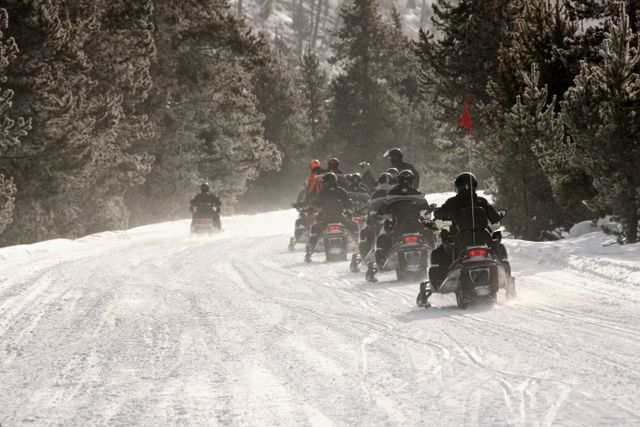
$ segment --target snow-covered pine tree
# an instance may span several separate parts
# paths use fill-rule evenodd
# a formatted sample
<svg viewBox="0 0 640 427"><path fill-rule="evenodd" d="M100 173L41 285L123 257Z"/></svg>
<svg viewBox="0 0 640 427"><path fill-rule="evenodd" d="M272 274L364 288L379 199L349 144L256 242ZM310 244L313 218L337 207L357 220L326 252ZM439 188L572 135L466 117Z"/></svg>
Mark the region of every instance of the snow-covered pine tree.
<svg viewBox="0 0 640 427"><path fill-rule="evenodd" d="M21 139L21 145L7 149L1 167L14 177L17 188L15 220L1 236L1 243L27 242L62 236L71 237L86 234L88 219L82 214L82 206L91 196L91 190L97 179L95 165L103 160L103 153L108 150L112 140L113 119L119 115L119 106L115 99L101 96L93 91L97 83L90 77L91 63L86 54L85 48L98 29L95 16L72 19L67 15L63 3L50 0L34 1L7 0L3 3L14 23L10 28L10 34L21 48L21 53L7 68L7 87L14 91L14 111L17 116L30 116L34 128Z"/></svg>
<svg viewBox="0 0 640 427"><path fill-rule="evenodd" d="M640 77L638 70L640 55L637 46L637 36L630 28L623 4L617 22L609 20L607 34L599 51L601 62L596 64L583 63L581 71L575 81L575 86L568 91L563 106L567 125L572 136L576 151L592 176L598 193L593 202L601 212L612 213L622 221L626 240L631 243L638 241L638 223L640 211L640 179L637 174L640 163L640 115Z"/></svg>
<svg viewBox="0 0 640 427"><path fill-rule="evenodd" d="M2 159L7 149L17 147L20 143L20 138L28 132L31 123L21 118L16 119L11 116L11 111L13 95L13 91L3 88L2 84L6 81L6 68L17 57L18 49L14 39L6 37L4 33L9 25L9 18L6 9L0 8L0 159ZM8 224L12 222L16 189L12 177L3 175L4 171L0 164L0 233L2 233Z"/></svg>
<svg viewBox="0 0 640 427"><path fill-rule="evenodd" d="M67 2L66 13L72 18L94 16L99 29L91 38L85 48L91 67L91 76L95 83L91 94L108 99L117 106L110 118L113 126L108 129L89 180L92 184L81 208L89 232L107 229L123 229L128 225L129 212L124 203L124 196L128 188L144 183L144 177L150 170L152 158L143 151L153 135L151 122L142 109L151 87L150 65L155 53L155 49L150 19L153 7L151 0L132 2L124 0L76 0Z"/></svg>
<svg viewBox="0 0 640 427"><path fill-rule="evenodd" d="M305 50L300 60L299 79L299 84L302 94L303 102L307 118L308 127L314 140L319 136L320 132L325 125L326 113L326 104L328 93L328 79L327 72L321 67L319 58L309 46ZM312 146L311 152L316 149Z"/></svg>
<svg viewBox="0 0 640 427"><path fill-rule="evenodd" d="M523 93L517 96L513 107L505 111L504 106L494 97L492 102L483 107L487 135L479 152L486 164L492 164L491 171L497 187L496 204L509 209L509 228L515 236L529 240L542 240L554 237L552 233L556 228L564 225L561 211L554 198L551 185L537 156L536 147L540 144L556 144L563 139L563 129L562 124L555 115L553 108L547 101L547 90L538 88L539 73L537 66L533 66L531 72L523 76L525 87Z"/></svg>
<svg viewBox="0 0 640 427"><path fill-rule="evenodd" d="M433 103L438 107L438 117L441 122L455 126L460 113L460 102L467 96L473 105L487 101L486 87L490 77L494 74L498 66L498 55L500 47L507 44L509 30L513 18L510 14L509 0L462 0L455 2L448 0L436 0L433 5L434 13L432 21L437 38L431 31L420 30L416 51L421 63L420 80L424 89L429 93Z"/></svg>
<svg viewBox="0 0 640 427"><path fill-rule="evenodd" d="M573 49L572 42L577 30L577 24L569 20L564 9L558 2L552 4L547 0L522 0L514 2L511 6L515 21L509 34L509 41L499 50L499 65L495 74L489 79L494 82L493 93L502 98L501 102L508 108L515 103L515 97L522 93L526 84L524 79L534 63L539 70L540 84L548 88L548 102L555 98L557 103L554 107L557 111L567 89L572 85L573 79L579 71L577 52Z"/></svg>
<svg viewBox="0 0 640 427"><path fill-rule="evenodd" d="M199 181L208 179L213 191L221 195L227 205L246 189L247 181L256 177L259 171L279 168L280 154L275 145L263 139L263 117L257 109L257 101L252 83L255 71L253 67L265 46L261 41L254 37L242 22L228 13L228 4L223 0L198 1L156 0L153 17L155 45L158 53L152 64L151 73L154 84L146 104L156 131L151 152L156 159L144 185L128 193L127 201L134 211L136 223L184 216L192 193Z"/></svg>

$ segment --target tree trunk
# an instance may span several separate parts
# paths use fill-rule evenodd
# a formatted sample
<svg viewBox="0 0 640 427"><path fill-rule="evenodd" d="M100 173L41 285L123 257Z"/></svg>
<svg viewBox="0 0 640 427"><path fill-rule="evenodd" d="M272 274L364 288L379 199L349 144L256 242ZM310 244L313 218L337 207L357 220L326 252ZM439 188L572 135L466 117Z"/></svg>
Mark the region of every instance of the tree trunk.
<svg viewBox="0 0 640 427"><path fill-rule="evenodd" d="M640 213L640 202L636 197L633 204L627 219L626 229L626 233L627 243L632 244L638 242L638 222L640 219L639 211Z"/></svg>
<svg viewBox="0 0 640 427"><path fill-rule="evenodd" d="M316 43L318 34L318 30L320 21L323 2L323 0L318 0L318 6L317 11L314 28L313 29L313 33L311 42L311 46L314 52L316 49Z"/></svg>

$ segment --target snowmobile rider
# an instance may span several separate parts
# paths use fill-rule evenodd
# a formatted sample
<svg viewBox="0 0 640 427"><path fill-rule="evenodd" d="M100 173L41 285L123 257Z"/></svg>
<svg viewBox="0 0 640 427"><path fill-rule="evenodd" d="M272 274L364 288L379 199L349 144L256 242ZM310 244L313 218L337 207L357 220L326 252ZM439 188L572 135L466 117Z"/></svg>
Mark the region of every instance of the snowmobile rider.
<svg viewBox="0 0 640 427"><path fill-rule="evenodd" d="M208 183L205 182L200 185L200 193L195 196L190 202L190 210L192 213L192 226L194 223L196 218L211 218L215 227L219 229L221 228L220 213L221 202L218 197L210 193L210 187Z"/></svg>
<svg viewBox="0 0 640 427"><path fill-rule="evenodd" d="M343 175L343 173L339 168L340 161L336 158L331 158L328 162L326 171L324 172L332 172L337 175Z"/></svg>
<svg viewBox="0 0 640 427"><path fill-rule="evenodd" d="M361 162L356 166L362 175L362 179L365 186L366 185L369 191L373 191L376 184L376 179L373 174L372 169L370 163L366 162Z"/></svg>
<svg viewBox="0 0 640 427"><path fill-rule="evenodd" d="M431 267L429 271L429 279L431 284L436 290L443 283L451 266L456 260L460 251L464 250L468 245L473 243L459 233L463 231L471 231L473 226L461 223L471 223L471 218L462 218L461 211L471 208L471 201L473 196L473 209L482 209L486 215L487 223L483 224L475 224L477 231L489 230L490 224L498 224L502 218L500 214L486 199L478 196L476 192L478 184L477 178L471 172L465 172L458 175L454 182L457 194L453 197L448 199L441 207L435 210L434 215L435 220L452 221L450 231L442 230L441 235L442 244L431 253ZM490 241L489 243L499 261L503 264L506 273L510 276L511 269L506 250L503 243ZM490 230L486 235L485 241L490 238Z"/></svg>
<svg viewBox="0 0 640 427"><path fill-rule="evenodd" d="M383 266L397 236L406 233L421 233L426 243L435 247L435 239L432 232L423 226L421 212L429 210L429 205L423 193L415 189L415 176L411 170L402 170L399 175L397 185L389 191L384 203L378 210L378 215L390 214L392 219L386 220L383 231L376 239L376 261L379 267ZM369 270L373 268L373 264L369 264Z"/></svg>
<svg viewBox="0 0 640 427"><path fill-rule="evenodd" d="M419 188L420 180L419 174L415 167L411 164L403 161L403 151L399 148L393 148L386 151L383 155L383 157L389 160L392 167L400 171L406 170L410 170L413 174L415 178L414 181L413 188Z"/></svg>
<svg viewBox="0 0 640 427"><path fill-rule="evenodd" d="M340 163L338 159L334 157L328 160L326 172L332 172L337 175L338 185L344 188L348 186L348 183L345 175L339 168Z"/></svg>
<svg viewBox="0 0 640 427"><path fill-rule="evenodd" d="M388 173L391 177L391 181L392 185L396 185L398 181L398 177L400 172L399 170L393 167L386 169L386 173Z"/></svg>
<svg viewBox="0 0 640 427"><path fill-rule="evenodd" d="M320 210L315 223L311 228L311 235L306 249L305 262L311 262L311 256L317 244L319 237L329 223L339 223L344 224L348 231L353 235L357 235L358 227L354 222L345 216L345 210L353 208L353 204L344 188L338 186L336 173L328 172L323 175L322 181L323 187L318 196L313 202L313 206Z"/></svg>
<svg viewBox="0 0 640 427"><path fill-rule="evenodd" d="M367 215L366 224L360 232L359 248L359 252L362 260L365 260L372 247L381 226L381 220L377 213L379 209L383 204L388 193L393 187L391 174L384 172L379 176L373 193L370 198L367 208L368 212Z"/></svg>
<svg viewBox="0 0 640 427"><path fill-rule="evenodd" d="M305 208L310 205L320 192L321 186L321 178L324 171L322 170L320 160L314 159L309 162L308 166L310 170L310 173L306 180L304 189L298 195L296 202L291 205L298 210L299 214L295 222L294 231L294 236L290 241L290 249L292 249L298 241L299 242L304 232L314 221L314 214Z"/></svg>
<svg viewBox="0 0 640 427"><path fill-rule="evenodd" d="M347 189L351 192L363 193L367 194L368 199L369 189L363 182L363 179L361 173L354 173L347 176L348 185Z"/></svg>

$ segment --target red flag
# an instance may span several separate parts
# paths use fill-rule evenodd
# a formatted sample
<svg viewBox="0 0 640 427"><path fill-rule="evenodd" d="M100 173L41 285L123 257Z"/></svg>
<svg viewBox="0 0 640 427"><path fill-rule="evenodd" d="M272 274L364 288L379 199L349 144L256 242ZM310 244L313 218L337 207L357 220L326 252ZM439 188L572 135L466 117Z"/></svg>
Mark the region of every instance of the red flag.
<svg viewBox="0 0 640 427"><path fill-rule="evenodd" d="M465 127L467 135L470 135L472 130L472 125L469 110L468 100L465 96L464 110L462 115L459 120L460 125Z"/></svg>

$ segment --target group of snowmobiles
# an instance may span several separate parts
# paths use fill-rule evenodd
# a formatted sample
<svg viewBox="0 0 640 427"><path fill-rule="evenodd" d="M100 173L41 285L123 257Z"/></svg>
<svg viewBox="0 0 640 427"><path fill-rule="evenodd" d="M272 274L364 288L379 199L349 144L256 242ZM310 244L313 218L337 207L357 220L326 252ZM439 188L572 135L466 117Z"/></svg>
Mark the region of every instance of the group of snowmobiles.
<svg viewBox="0 0 640 427"><path fill-rule="evenodd" d="M420 282L416 304L421 307L431 307L429 299L434 293L455 294L458 307L463 309L479 303L496 303L499 289L504 289L507 300L516 297L515 283L502 239L501 221L507 214L506 210L497 211L487 201L476 194L477 180L470 172L461 173L455 180L456 195L441 206L427 203L425 195L418 190L418 176L411 164L403 162L401 149L393 148L383 155L391 161L391 167L376 179L372 178L370 165L364 161L358 165L360 172L349 174L341 173L337 159L331 159L327 169L322 169L319 160L312 160L309 165L311 171L304 189L293 205L298 211L294 234L289 243L289 249L293 251L297 243L305 244L305 262L311 262L313 253L324 252L327 262L347 261L352 250L350 272L357 273L365 266L365 279L372 283L377 281L376 274L381 271L395 271L398 280Z"/></svg>

